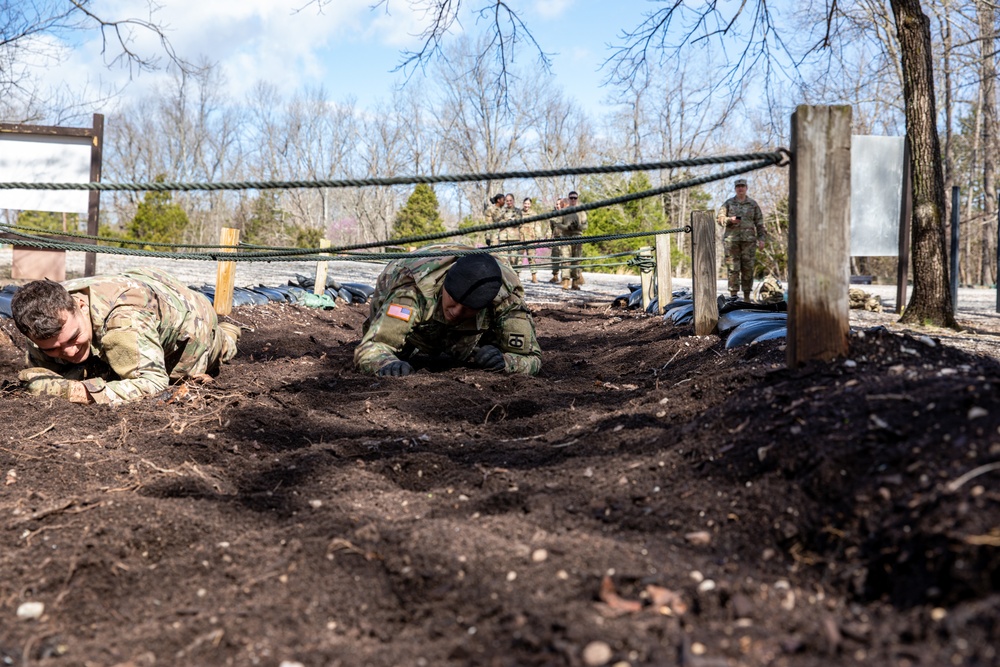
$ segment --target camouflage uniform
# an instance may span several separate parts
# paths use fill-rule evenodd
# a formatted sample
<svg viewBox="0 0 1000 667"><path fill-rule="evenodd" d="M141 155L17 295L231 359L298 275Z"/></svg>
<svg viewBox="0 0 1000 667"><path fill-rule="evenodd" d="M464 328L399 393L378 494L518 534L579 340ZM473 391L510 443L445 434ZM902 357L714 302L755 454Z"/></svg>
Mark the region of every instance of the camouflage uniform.
<svg viewBox="0 0 1000 667"><path fill-rule="evenodd" d="M562 281L571 280L582 284L582 271L579 267L579 260L583 254L583 244L578 244L562 246L561 256L568 256L572 260L562 269ZM571 238L582 237L588 226L586 211L574 213L562 216L559 220L561 238Z"/></svg>
<svg viewBox="0 0 1000 667"><path fill-rule="evenodd" d="M766 240L762 213L758 204L752 198L746 197L741 203L735 196L726 200L717 213L717 223L724 228L723 242L725 250L728 275L728 287L731 294L735 295L739 292L741 283L743 292L748 295L752 290L757 244ZM730 223L725 219L732 216L740 216L742 221Z"/></svg>
<svg viewBox="0 0 1000 667"><path fill-rule="evenodd" d="M48 356L32 343L28 350L28 365L54 371L66 379L82 381L91 399L98 403L121 403L160 393L172 381L216 371L220 363L228 361L236 354L236 341L239 331L234 325L219 325L212 305L205 296L188 288L166 273L152 268L127 270L119 275L77 279L62 283L70 294L87 299L89 316L93 329L90 357L81 364L73 364Z"/></svg>
<svg viewBox="0 0 1000 667"><path fill-rule="evenodd" d="M539 222L536 221L531 223L523 224L518 228L519 241L524 242L537 240L542 236L539 230ZM530 248L522 251L531 273L533 280L536 273L536 265L538 260L536 256L537 248ZM536 213L532 211L526 215L522 208L521 213L521 217L533 217ZM520 257L518 261L520 263Z"/></svg>
<svg viewBox="0 0 1000 667"><path fill-rule="evenodd" d="M409 357L417 350L432 355L446 353L459 361L467 360L479 345L496 345L503 353L506 372L536 375L541 367L541 351L536 337L533 318L523 299L523 289L515 273L507 263L500 261L503 285L491 304L479 311L474 319L456 324L447 323L442 312L441 297L445 275L457 256L402 258L389 263L378 279L371 301L370 315L364 324L362 338L354 354L355 365L364 373L375 374L386 364ZM471 250L468 246L448 245L431 245L421 250Z"/></svg>
<svg viewBox="0 0 1000 667"><path fill-rule="evenodd" d="M498 207L491 201L488 207L484 214L484 219L486 224L494 224L501 221L505 210L503 206ZM485 231L485 237L486 245L493 245L496 241L498 237L498 229L493 229Z"/></svg>
<svg viewBox="0 0 1000 667"><path fill-rule="evenodd" d="M561 246L551 246L552 278L551 282L558 282L561 264L561 258L568 255L568 247L559 245ZM562 217L558 216L549 219L550 230L552 239L561 239L563 236ZM558 208L553 210L559 210Z"/></svg>

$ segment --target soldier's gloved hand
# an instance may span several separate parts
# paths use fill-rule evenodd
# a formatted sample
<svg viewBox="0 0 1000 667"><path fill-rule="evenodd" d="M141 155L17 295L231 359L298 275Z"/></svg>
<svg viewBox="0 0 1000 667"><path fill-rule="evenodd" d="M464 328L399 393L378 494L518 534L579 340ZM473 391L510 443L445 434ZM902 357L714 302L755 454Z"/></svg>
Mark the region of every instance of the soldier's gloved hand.
<svg viewBox="0 0 1000 667"><path fill-rule="evenodd" d="M490 345L486 345L477 349L473 355L472 362L479 367L488 370L503 370L507 366L502 352L497 347Z"/></svg>
<svg viewBox="0 0 1000 667"><path fill-rule="evenodd" d="M396 377L401 376L406 376L412 373L414 369L407 361L398 360L389 363L381 367L378 371L378 376L392 376Z"/></svg>
<svg viewBox="0 0 1000 667"><path fill-rule="evenodd" d="M79 390L74 391L75 387L81 383L64 378L52 370L36 367L20 371L18 377L24 387L33 395L47 395L70 399L76 394L79 394Z"/></svg>

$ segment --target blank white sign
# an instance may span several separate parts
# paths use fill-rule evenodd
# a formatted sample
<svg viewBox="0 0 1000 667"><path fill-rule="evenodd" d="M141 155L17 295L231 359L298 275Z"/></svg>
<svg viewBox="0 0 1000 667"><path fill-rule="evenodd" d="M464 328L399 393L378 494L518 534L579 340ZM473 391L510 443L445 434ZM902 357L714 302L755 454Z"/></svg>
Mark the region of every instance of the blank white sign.
<svg viewBox="0 0 1000 667"><path fill-rule="evenodd" d="M851 214L850 233L851 239L850 256L898 256L899 227L903 181L904 137L853 135L851 146Z"/></svg>
<svg viewBox="0 0 1000 667"><path fill-rule="evenodd" d="M25 135L0 133L0 182L61 183L85 183L90 182L91 148L93 139L86 137L54 137L38 135ZM0 209L29 210L86 214L88 209L89 190L46 190L0 189Z"/></svg>

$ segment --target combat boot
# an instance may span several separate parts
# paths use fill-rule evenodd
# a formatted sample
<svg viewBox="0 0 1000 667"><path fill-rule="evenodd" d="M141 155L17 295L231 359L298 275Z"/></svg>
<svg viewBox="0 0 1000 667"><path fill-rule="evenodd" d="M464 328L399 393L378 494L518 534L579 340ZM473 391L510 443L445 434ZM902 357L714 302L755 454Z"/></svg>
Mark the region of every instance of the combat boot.
<svg viewBox="0 0 1000 667"><path fill-rule="evenodd" d="M560 281L558 274L554 274L550 280L547 282L554 284L558 284Z"/></svg>
<svg viewBox="0 0 1000 667"><path fill-rule="evenodd" d="M579 277L574 279L574 283L579 285L581 286L585 284L585 281L583 276L582 273Z"/></svg>
<svg viewBox="0 0 1000 667"><path fill-rule="evenodd" d="M222 347L220 357L220 362L226 362L231 360L237 353L237 343L241 333L241 327L231 322L220 322L218 325L219 332L222 336Z"/></svg>
<svg viewBox="0 0 1000 667"><path fill-rule="evenodd" d="M571 289L574 290L580 290L582 285L584 284L584 282L582 278L578 279L573 279Z"/></svg>
<svg viewBox="0 0 1000 667"><path fill-rule="evenodd" d="M571 287L571 280L569 279L563 279L561 282L561 286L563 290L569 290Z"/></svg>

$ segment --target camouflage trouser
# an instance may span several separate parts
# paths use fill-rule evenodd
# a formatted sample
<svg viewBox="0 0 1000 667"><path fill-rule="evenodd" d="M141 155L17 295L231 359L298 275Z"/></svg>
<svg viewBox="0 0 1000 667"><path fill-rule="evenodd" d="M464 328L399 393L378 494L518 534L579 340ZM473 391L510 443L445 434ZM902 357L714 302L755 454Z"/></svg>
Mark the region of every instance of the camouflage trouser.
<svg viewBox="0 0 1000 667"><path fill-rule="evenodd" d="M573 260L566 264L562 270L562 279L566 280L570 279L574 280L578 280L582 278L582 269L579 268L579 261L583 254L583 244L580 243L567 246L561 246L564 252L568 252L568 256ZM564 238L577 238L582 239L582 234L566 234Z"/></svg>
<svg viewBox="0 0 1000 667"><path fill-rule="evenodd" d="M756 239L746 241L733 238L725 238L724 243L728 276L728 287L731 294L735 294L740 291L741 282L743 292L748 293L752 291L757 243Z"/></svg>
<svg viewBox="0 0 1000 667"><path fill-rule="evenodd" d="M190 309L197 316L193 319L198 333L191 338L200 341L210 341L209 345L193 345L189 343L180 348L175 354L165 360L165 364L171 379L175 381L187 377L218 372L220 364L231 360L237 352L237 343L240 333L239 327L229 323L219 323L212 303L201 294L195 293L194 303L188 304Z"/></svg>
<svg viewBox="0 0 1000 667"><path fill-rule="evenodd" d="M562 264L561 259L569 256L569 246L551 246L551 252L552 272L553 278L558 278ZM559 229L553 228L552 231L552 238L557 239L562 238L563 234Z"/></svg>

